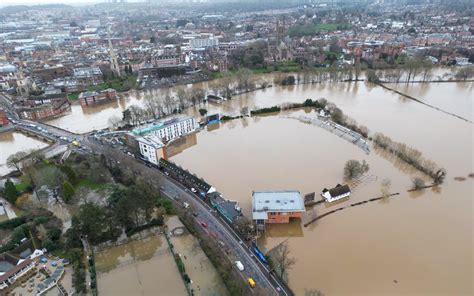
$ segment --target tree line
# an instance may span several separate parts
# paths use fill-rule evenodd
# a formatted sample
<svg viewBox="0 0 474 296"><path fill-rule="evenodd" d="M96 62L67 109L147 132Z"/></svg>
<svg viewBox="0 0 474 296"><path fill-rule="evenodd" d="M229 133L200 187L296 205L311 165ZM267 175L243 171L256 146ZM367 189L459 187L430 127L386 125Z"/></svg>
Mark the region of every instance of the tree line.
<svg viewBox="0 0 474 296"><path fill-rule="evenodd" d="M444 180L446 174L446 170L440 167L434 162L428 159L424 158L421 152L403 143L397 142L393 140L387 136L381 133L375 133L373 137L373 142L379 147L385 150L399 158L401 160L409 164L418 170L424 173L432 178L435 184L441 184Z"/></svg>

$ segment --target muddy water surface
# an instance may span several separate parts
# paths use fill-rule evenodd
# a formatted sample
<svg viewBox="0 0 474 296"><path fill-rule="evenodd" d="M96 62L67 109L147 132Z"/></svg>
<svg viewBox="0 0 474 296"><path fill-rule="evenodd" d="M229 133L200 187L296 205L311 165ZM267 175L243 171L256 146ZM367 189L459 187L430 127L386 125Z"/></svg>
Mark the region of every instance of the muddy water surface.
<svg viewBox="0 0 474 296"><path fill-rule="evenodd" d="M170 232L176 229L184 229L184 234L180 235L173 235L172 233L170 240L173 245L175 250L181 258L185 266L186 272L192 281L191 286L195 295L207 295L226 296L228 294L223 282L216 270L209 259L202 250L197 239L187 232L177 216L172 216L167 219L166 224Z"/></svg>
<svg viewBox="0 0 474 296"><path fill-rule="evenodd" d="M7 167L6 162L7 159L10 155L20 151L37 150L45 147L49 145L48 144L39 140L27 136L21 133L17 132L9 132L5 133L0 133L0 175L6 174L13 170L13 169Z"/></svg>
<svg viewBox="0 0 474 296"><path fill-rule="evenodd" d="M180 275L165 240L158 236L152 236L145 239L133 241L126 244L110 248L102 251L96 254L96 266L98 273L98 289L100 295L185 295L186 291Z"/></svg>
<svg viewBox="0 0 474 296"><path fill-rule="evenodd" d="M454 176L466 176L473 171L473 126L468 123L411 101L378 87L372 87L362 83L327 85L310 85L269 89L245 95L223 104L209 106L210 111L237 112L242 106L265 107L289 101L300 102L307 98L324 97L338 105L346 113L373 131L380 131L421 151L425 156L448 170L448 178L442 186L417 193L406 193L411 186L411 177L419 173L383 152L373 150L369 157L356 147L326 131L282 116L248 118L223 124L218 129L198 134L197 144L171 159L209 181L228 198L240 201L246 215L250 212L251 190L294 188L304 193L315 192L342 181L342 168L347 159L368 160L370 171L377 179L368 181L357 188L349 201L335 207L379 196L381 189L381 179L391 179L391 192L401 192L398 197L345 210L329 216L305 228L297 220L290 225L271 227L262 241L267 249L288 238L293 255L298 261L290 273L290 286L299 294L304 294L305 289L318 289L329 295L418 295L423 294L472 295L472 244L473 180L455 181ZM333 207L318 206L303 218L303 223ZM465 108L462 104L452 106L452 110L459 111ZM471 92L460 92L459 96L469 96ZM444 87L448 84L437 84L432 87Z"/></svg>

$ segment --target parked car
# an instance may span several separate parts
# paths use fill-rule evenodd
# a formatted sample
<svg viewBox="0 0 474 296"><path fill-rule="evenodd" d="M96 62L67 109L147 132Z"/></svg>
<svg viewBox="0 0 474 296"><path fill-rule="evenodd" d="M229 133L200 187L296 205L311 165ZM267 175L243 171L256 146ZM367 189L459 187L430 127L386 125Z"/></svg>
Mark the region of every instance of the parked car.
<svg viewBox="0 0 474 296"><path fill-rule="evenodd" d="M200 223L202 227L207 228L208 226L209 225L205 222L202 222Z"/></svg>
<svg viewBox="0 0 474 296"><path fill-rule="evenodd" d="M198 192L197 191L195 188L191 188L191 191L194 193Z"/></svg>
<svg viewBox="0 0 474 296"><path fill-rule="evenodd" d="M255 288L256 284L254 280L252 278L248 278L247 281L250 286L250 287Z"/></svg>
<svg viewBox="0 0 474 296"><path fill-rule="evenodd" d="M244 267L242 263L239 261L235 261L235 264L239 271L244 271Z"/></svg>

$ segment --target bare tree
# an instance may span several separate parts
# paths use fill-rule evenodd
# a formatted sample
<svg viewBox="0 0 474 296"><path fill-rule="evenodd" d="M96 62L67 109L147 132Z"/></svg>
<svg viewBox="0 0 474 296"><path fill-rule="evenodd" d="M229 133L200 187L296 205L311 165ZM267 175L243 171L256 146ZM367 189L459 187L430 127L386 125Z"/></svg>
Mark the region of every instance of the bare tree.
<svg viewBox="0 0 474 296"><path fill-rule="evenodd" d="M186 89L182 86L179 86L176 92L177 99L179 104L179 109L182 110L186 107L188 100L188 93Z"/></svg>
<svg viewBox="0 0 474 296"><path fill-rule="evenodd" d="M391 180L387 178L385 179L383 179L381 183L381 192L383 197L387 197L390 194Z"/></svg>
<svg viewBox="0 0 474 296"><path fill-rule="evenodd" d="M234 91L235 77L229 72L225 72L223 77L221 78L220 83L223 95L224 98L230 99L234 93Z"/></svg>
<svg viewBox="0 0 474 296"><path fill-rule="evenodd" d="M28 153L24 151L20 151L8 156L8 157L6 161L7 167L11 168L15 168L17 171L21 171L20 166L21 159L22 159L28 155Z"/></svg>
<svg viewBox="0 0 474 296"><path fill-rule="evenodd" d="M254 85L251 79L252 75L252 71L246 68L241 68L237 73L237 88L240 90L248 91L253 88Z"/></svg>
<svg viewBox="0 0 474 296"><path fill-rule="evenodd" d="M112 115L108 120L109 127L116 129L123 125L122 119L119 116L115 115Z"/></svg>
<svg viewBox="0 0 474 296"><path fill-rule="evenodd" d="M171 97L168 93L164 98L164 105L166 109L166 111L168 115L172 113L176 106L176 103L173 97Z"/></svg>
<svg viewBox="0 0 474 296"><path fill-rule="evenodd" d="M205 93L203 89L194 87L193 88L191 92L191 101L193 105L193 106L197 104L201 104L204 100Z"/></svg>
<svg viewBox="0 0 474 296"><path fill-rule="evenodd" d="M288 243L285 241L278 246L275 251L275 255L273 257L274 262L279 274L280 278L283 279L283 277L289 269L293 268L296 262L296 258L290 257L290 250L288 246Z"/></svg>

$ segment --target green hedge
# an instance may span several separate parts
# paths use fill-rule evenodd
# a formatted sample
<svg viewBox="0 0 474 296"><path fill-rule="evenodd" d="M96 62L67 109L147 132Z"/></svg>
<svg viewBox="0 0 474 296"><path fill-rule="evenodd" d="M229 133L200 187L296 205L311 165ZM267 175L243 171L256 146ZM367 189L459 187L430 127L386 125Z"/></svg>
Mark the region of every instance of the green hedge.
<svg viewBox="0 0 474 296"><path fill-rule="evenodd" d="M0 223L0 229L13 229L19 226L24 224L26 222L26 218L24 217L18 217L16 218L15 218L1 222Z"/></svg>

